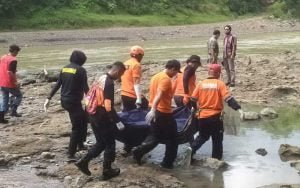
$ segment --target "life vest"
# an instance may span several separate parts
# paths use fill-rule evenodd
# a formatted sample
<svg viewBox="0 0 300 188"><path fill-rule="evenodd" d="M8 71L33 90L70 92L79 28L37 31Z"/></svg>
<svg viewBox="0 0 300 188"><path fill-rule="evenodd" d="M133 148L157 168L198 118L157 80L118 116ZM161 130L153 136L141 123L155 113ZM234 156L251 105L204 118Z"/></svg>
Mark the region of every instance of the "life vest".
<svg viewBox="0 0 300 188"><path fill-rule="evenodd" d="M0 60L0 87L15 88L17 87L16 82L16 75L14 72L13 75L12 77L9 73L9 67L11 63L11 62L16 61L16 57L13 56L9 54L2 56L2 58Z"/></svg>

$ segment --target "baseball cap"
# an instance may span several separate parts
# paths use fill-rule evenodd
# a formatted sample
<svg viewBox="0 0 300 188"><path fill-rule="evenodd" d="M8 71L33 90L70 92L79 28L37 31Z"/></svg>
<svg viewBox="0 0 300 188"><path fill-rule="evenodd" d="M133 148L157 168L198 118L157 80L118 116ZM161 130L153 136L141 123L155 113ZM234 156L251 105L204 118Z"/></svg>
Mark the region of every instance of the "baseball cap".
<svg viewBox="0 0 300 188"><path fill-rule="evenodd" d="M221 66L218 64L211 64L208 66L208 70L211 71L213 71L215 73L221 73Z"/></svg>
<svg viewBox="0 0 300 188"><path fill-rule="evenodd" d="M130 54L131 56L134 55L141 55L139 54L144 55L144 49L142 47L135 45L136 46L132 46L130 50Z"/></svg>
<svg viewBox="0 0 300 188"><path fill-rule="evenodd" d="M201 58L197 55L191 55L187 60L186 62L197 63L197 64L201 64Z"/></svg>
<svg viewBox="0 0 300 188"><path fill-rule="evenodd" d="M167 69L171 69L174 68L176 70L180 73L181 73L181 69L180 71L181 66L180 62L177 60L174 59L172 60L167 61L165 68Z"/></svg>

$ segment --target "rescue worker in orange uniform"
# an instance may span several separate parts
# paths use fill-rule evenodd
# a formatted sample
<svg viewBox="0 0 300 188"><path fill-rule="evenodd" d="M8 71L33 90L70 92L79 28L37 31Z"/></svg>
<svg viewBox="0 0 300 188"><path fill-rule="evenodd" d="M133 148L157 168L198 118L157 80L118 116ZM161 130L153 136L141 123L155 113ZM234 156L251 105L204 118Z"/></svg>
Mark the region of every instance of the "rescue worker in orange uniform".
<svg viewBox="0 0 300 188"><path fill-rule="evenodd" d="M234 98L229 92L224 82L219 80L221 72L221 66L218 64L209 64L208 78L200 82L196 87L192 95L192 105L195 109L199 109L197 114L199 135L192 144L192 155L212 136L212 158L222 159L223 151L223 134L224 130L223 125L223 121L221 116L223 109L223 101L225 101L232 109L237 110L242 114L243 114L241 107Z"/></svg>
<svg viewBox="0 0 300 188"><path fill-rule="evenodd" d="M102 176L102 180L107 180L116 176L120 174L120 168L112 168L111 164L115 161L115 138L114 133L116 129L123 130L125 127L123 123L120 120L114 108L114 80L120 79L125 70L125 65L121 62L114 62L107 74L104 75L97 79L97 83L101 88L101 92L98 93L102 97L96 96L102 99L102 101L98 101L95 114L91 115L90 116L91 125L96 139L96 143L88 152L84 157L75 164L83 173L87 175L91 175L88 165L89 161L97 157L104 151L103 170Z"/></svg>
<svg viewBox="0 0 300 188"><path fill-rule="evenodd" d="M175 91L174 96L174 100L178 108L179 107L184 106L189 104L190 100L190 96L191 96L196 86L196 77L195 73L198 67L201 66L201 62L200 57L196 55L192 55L186 60L187 65L180 69L182 73L178 73L173 83L173 87Z"/></svg>
<svg viewBox="0 0 300 188"><path fill-rule="evenodd" d="M9 105L9 94L12 94L13 98L13 102L11 106L11 111L10 115L13 116L17 117L21 117L21 115L17 113L17 109L20 104L22 100L22 94L19 88L16 75L17 69L17 61L16 57L21 49L20 48L19 46L15 45L11 45L9 48L9 53L1 57L0 64L0 118L0 123L8 123L8 122L4 117L5 113L8 111Z"/></svg>
<svg viewBox="0 0 300 188"><path fill-rule="evenodd" d="M148 102L142 95L140 83L142 70L141 69L141 62L144 56L144 50L142 47L138 46L133 46L130 50L130 54L131 58L124 63L126 70L124 74L121 78L121 96L123 108L123 112L128 111L141 107L144 109L148 109Z"/></svg>
<svg viewBox="0 0 300 188"><path fill-rule="evenodd" d="M150 88L149 92L150 96L149 104L151 107L151 109L146 116L146 122L151 125L150 132L143 143L137 147L133 148L133 156L139 165L141 165L141 160L144 154L148 153L153 149L160 143L166 143L166 149L164 158L161 163L161 167L170 169L173 168L173 163L177 156L178 144L176 140L177 132L177 125L175 120L172 115L173 111L172 110L171 103L173 96L173 91L171 78L175 76L180 70L180 62L176 60L169 60L165 66L165 70L153 76L150 83Z"/></svg>

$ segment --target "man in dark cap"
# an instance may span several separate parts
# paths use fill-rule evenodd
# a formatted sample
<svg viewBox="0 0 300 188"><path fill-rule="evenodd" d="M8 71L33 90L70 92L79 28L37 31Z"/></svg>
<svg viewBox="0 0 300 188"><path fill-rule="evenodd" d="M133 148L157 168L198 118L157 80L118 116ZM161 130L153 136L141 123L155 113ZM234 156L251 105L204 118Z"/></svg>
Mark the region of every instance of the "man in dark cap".
<svg viewBox="0 0 300 188"><path fill-rule="evenodd" d="M198 67L201 66L201 62L200 57L196 55L191 55L186 61L186 66L180 69L182 73L177 74L176 78L173 83L173 88L175 92L174 95L174 100L178 108L179 107L187 105L190 106L190 97L194 90L196 86L196 75L195 73Z"/></svg>

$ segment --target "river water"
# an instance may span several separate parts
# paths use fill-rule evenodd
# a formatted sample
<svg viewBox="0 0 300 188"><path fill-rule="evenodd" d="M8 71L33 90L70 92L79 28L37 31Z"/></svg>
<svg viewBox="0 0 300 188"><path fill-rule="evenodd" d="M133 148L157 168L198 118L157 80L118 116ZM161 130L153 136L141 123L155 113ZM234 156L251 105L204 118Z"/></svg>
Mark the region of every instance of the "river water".
<svg viewBox="0 0 300 188"><path fill-rule="evenodd" d="M149 62L153 61L158 62L164 62L170 59L186 60L191 54L198 54L203 58L207 58L207 49L206 45L207 41L207 37L201 37L197 38L178 39L166 40L129 41L96 42L92 44L62 45L58 45L54 46L50 44L43 46L35 46L23 47L21 52L18 57L19 61L19 69L40 69L46 66L47 68L60 67L66 64L72 51L75 49L83 50L87 55L88 59L85 65L86 67L90 64L104 64L111 63L117 60L124 61L128 58L128 51L131 46L137 44L143 46L145 49L145 53L144 62ZM283 52L285 50L300 50L300 32L282 32L280 33L272 33L245 35L238 36L238 55L273 53ZM8 51L4 48L0 48L0 53L2 54ZM222 46L222 38L219 41L220 46Z"/></svg>
<svg viewBox="0 0 300 188"><path fill-rule="evenodd" d="M221 171L214 171L197 166L193 166L187 169L178 169L174 170L176 177L185 182L188 187L225 188L251 188L275 183L290 184L300 184L300 176L294 168L290 167L289 162L282 162L278 154L280 144L287 144L300 146L300 111L292 107L285 107L277 109L279 113L279 118L272 120L264 120L249 122L241 122L238 117L237 113L226 109L225 124L224 151L224 160L230 165L228 169ZM206 58L206 42L207 38L191 38L189 39L175 39L169 40L134 42L107 42L91 44L66 45L50 46L40 46L24 47L18 57L19 61L19 70L26 69L58 68L66 64L73 49L81 49L87 54L88 60L85 66L92 64L106 64L118 60L125 61L128 57L128 48L134 44L138 44L144 47L146 51L144 62L165 62L166 60L175 58L181 60L186 60L190 54L198 54L202 57ZM270 33L255 35L243 35L239 36L238 49L239 54L243 55L250 54L269 54L281 52L285 50L300 50L300 32L286 33ZM0 187L62 187L62 183L57 180L40 178L34 175L33 171L28 167L14 167L12 170L0 169ZM209 157L211 152L211 142L209 141L197 152L196 157L200 159L205 157ZM152 152L153 156L152 160L156 162L160 161L162 157L163 149L161 145ZM259 148L265 148L269 153L264 157L256 154L255 150ZM248 107L248 110L258 110L262 107ZM6 49L0 47L0 54L6 53Z"/></svg>

